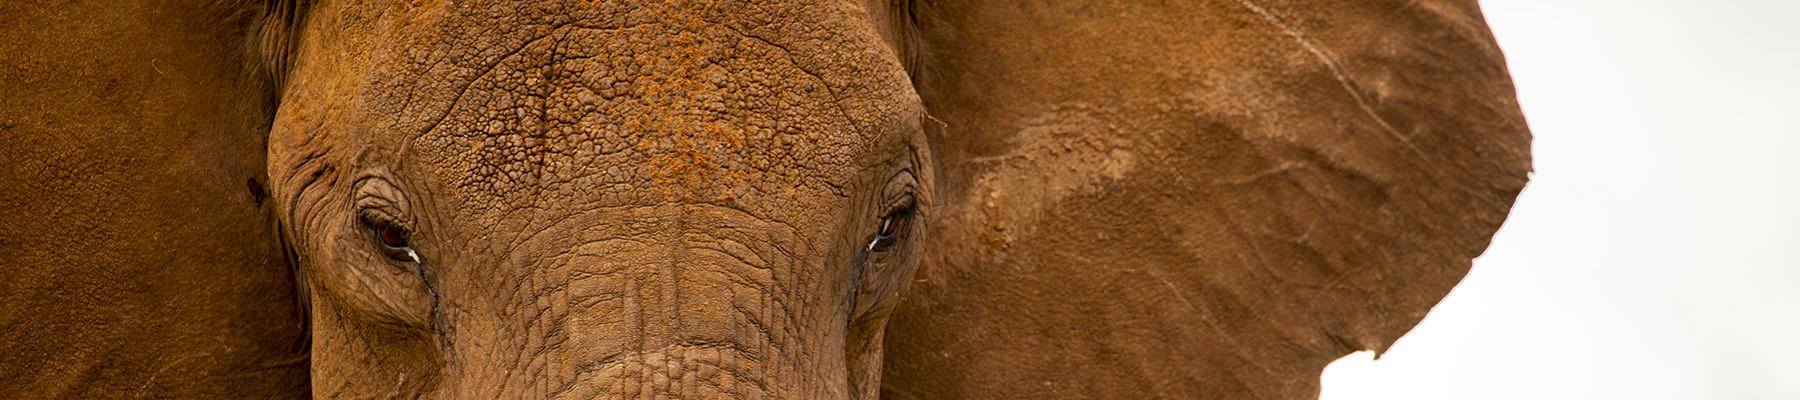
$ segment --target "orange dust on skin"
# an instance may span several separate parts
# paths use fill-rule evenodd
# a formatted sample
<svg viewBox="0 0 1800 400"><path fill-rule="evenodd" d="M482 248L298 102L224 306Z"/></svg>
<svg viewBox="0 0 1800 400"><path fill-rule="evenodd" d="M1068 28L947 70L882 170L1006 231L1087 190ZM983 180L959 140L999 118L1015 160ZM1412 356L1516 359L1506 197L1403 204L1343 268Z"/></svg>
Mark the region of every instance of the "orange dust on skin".
<svg viewBox="0 0 1800 400"><path fill-rule="evenodd" d="M731 124L699 117L723 105L706 103L708 99L722 98L718 88L706 80L709 67L717 67L716 60L732 56L732 47L712 47L698 33L709 25L702 17L716 7L715 1L674 0L662 13L666 24L680 30L671 41L673 67L669 68L652 68L642 94L651 102L664 108L652 113L638 113L625 123L628 128L648 132L644 137L668 138L673 148L667 152L655 152L651 141L638 141L636 149L655 154L649 163L637 167L641 176L648 177L664 195L692 195L705 184L723 182L728 188L744 184L748 174L741 170L725 170L718 160L746 147L743 131ZM735 196L727 190L716 195L716 200L730 200Z"/></svg>

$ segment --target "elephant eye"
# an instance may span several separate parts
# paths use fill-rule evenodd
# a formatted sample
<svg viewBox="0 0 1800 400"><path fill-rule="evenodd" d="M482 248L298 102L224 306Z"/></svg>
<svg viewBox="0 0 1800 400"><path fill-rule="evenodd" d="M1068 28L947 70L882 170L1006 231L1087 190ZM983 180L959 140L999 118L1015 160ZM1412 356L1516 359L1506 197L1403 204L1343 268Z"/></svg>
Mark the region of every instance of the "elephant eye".
<svg viewBox="0 0 1800 400"><path fill-rule="evenodd" d="M877 252L884 251L893 244L903 241L907 235L918 206L918 201L912 192L916 184L909 171L902 171L891 180L883 191L885 199L880 218L873 228L874 233L864 251Z"/></svg>
<svg viewBox="0 0 1800 400"><path fill-rule="evenodd" d="M395 185L384 177L372 176L357 181L354 185L355 194L353 202L359 221L374 249L396 261L420 263L420 257L412 248L411 238L407 215L406 195Z"/></svg>
<svg viewBox="0 0 1800 400"><path fill-rule="evenodd" d="M405 233L397 228L389 226L377 228L378 232L377 234L380 244L388 248L405 248L409 247Z"/></svg>
<svg viewBox="0 0 1800 400"><path fill-rule="evenodd" d="M889 216L891 217L884 218L881 222L878 231L878 238L891 238L896 232L898 228L898 225L895 221L895 217Z"/></svg>
<svg viewBox="0 0 1800 400"><path fill-rule="evenodd" d="M376 246L385 255L397 261L408 262L419 262L417 253L411 248L410 235L405 229L387 223L369 223L369 228Z"/></svg>
<svg viewBox="0 0 1800 400"><path fill-rule="evenodd" d="M902 233L912 213L910 208L905 208L891 213L880 221L876 227L876 234L867 247L865 251L881 251L886 249L896 242L898 238Z"/></svg>

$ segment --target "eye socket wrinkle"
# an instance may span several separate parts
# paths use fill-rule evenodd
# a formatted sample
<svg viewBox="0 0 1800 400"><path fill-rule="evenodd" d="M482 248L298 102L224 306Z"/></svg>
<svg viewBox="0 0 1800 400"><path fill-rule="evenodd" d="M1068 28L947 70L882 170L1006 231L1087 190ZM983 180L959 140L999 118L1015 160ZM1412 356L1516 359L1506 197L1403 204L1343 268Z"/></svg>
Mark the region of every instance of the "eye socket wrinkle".
<svg viewBox="0 0 1800 400"><path fill-rule="evenodd" d="M394 261L418 263L419 258L411 243L412 231L407 214L406 196L400 189L387 179L380 176L367 176L354 183L352 206L363 228L367 233L374 248Z"/></svg>

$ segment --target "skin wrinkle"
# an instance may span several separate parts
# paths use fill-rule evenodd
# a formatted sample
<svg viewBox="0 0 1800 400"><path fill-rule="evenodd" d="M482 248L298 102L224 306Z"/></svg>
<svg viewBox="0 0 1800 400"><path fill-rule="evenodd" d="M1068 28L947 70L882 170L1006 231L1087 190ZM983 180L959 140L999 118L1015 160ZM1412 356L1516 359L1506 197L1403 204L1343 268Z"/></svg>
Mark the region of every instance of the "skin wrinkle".
<svg viewBox="0 0 1800 400"><path fill-rule="evenodd" d="M711 240L710 243L732 243L745 250L745 252L726 251L724 247L717 247L715 252L735 258L749 267L755 269L772 271L764 260L753 251L736 241L728 240ZM577 249L600 243L617 241L644 244L648 243L634 239L629 236L613 236L579 243L570 248ZM548 259L544 258L531 259L525 269L534 270L539 268L539 263ZM743 229L743 227L722 226L710 233L732 232ZM693 249L702 250L715 249L710 247L694 247L695 243L690 242L688 246ZM551 232L553 228L538 230L534 235ZM736 275L748 279L749 275ZM778 243L790 240L774 240ZM756 257L753 261L744 257ZM592 273L589 271L581 271L578 273ZM792 259L792 254L788 254L787 258ZM563 253L560 257L570 253Z"/></svg>

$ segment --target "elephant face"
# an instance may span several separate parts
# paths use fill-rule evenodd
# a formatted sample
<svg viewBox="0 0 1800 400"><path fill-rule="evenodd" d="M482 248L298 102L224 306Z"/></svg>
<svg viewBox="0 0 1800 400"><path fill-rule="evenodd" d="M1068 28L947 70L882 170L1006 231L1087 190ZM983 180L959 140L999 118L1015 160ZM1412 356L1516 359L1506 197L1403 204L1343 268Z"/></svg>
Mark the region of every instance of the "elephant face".
<svg viewBox="0 0 1800 400"><path fill-rule="evenodd" d="M1347 353L1388 347L1456 284L1502 222L1530 171L1530 138L1503 61L1475 0L1164 1L1064 0L410 0L80 0L48 7L0 2L0 171L0 236L0 398L549 398L1312 398L1321 368Z"/></svg>
<svg viewBox="0 0 1800 400"><path fill-rule="evenodd" d="M920 122L924 114L900 64L854 5L677 1L667 3L583 2L553 6L518 0L488 4L381 2L315 4L290 34L298 36L269 147L272 194L310 293L314 395L369 398L394 393L476 398L636 396L651 394L711 397L873 397L880 368L882 327L917 263L918 233L930 203L931 166Z"/></svg>

